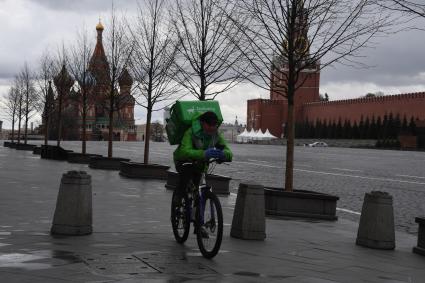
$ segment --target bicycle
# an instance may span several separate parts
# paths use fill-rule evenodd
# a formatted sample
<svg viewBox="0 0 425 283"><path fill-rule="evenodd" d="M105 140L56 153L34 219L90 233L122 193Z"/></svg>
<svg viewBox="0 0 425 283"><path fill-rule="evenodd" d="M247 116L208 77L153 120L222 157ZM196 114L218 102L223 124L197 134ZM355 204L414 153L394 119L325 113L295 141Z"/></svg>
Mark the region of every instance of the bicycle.
<svg viewBox="0 0 425 283"><path fill-rule="evenodd" d="M212 192L212 188L205 183L206 172L202 172L198 188L193 182L192 179L189 181L185 192L181 192L176 188L173 193L171 205L171 219L172 227L175 239L178 243L184 243L188 238L190 227L190 223L193 222L195 230L198 246L202 255L206 258L213 258L218 252L221 245L223 233L223 215L221 205L217 196ZM194 163L189 162L182 165L193 167ZM208 162L209 163L218 162L216 159Z"/></svg>

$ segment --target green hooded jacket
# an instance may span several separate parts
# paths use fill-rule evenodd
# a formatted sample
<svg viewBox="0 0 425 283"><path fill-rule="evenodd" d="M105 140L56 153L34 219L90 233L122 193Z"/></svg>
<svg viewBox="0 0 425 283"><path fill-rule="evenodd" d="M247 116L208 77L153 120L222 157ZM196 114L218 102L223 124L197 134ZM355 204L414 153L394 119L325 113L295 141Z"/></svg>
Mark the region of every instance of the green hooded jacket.
<svg viewBox="0 0 425 283"><path fill-rule="evenodd" d="M200 161L198 167L201 171L207 169L205 156L204 153L206 149L214 147L218 144L224 147L223 151L227 162L232 161L232 153L227 143L221 134L217 132L215 135L211 136L204 133L202 129L201 123L199 119L202 114L201 112L192 119L192 124L191 128L187 129L178 147L174 152L173 157L175 163L180 162L196 161Z"/></svg>

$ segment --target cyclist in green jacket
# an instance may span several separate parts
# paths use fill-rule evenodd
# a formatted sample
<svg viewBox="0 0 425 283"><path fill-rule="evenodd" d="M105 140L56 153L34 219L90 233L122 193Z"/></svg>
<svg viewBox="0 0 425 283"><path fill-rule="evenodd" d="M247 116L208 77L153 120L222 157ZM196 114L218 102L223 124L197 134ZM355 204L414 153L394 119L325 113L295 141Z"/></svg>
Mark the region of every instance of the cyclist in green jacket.
<svg viewBox="0 0 425 283"><path fill-rule="evenodd" d="M232 162L232 153L223 137L218 131L219 124L217 115L211 111L196 115L192 121L192 126L185 133L180 144L174 152L174 161L176 169L180 176L180 180L179 189L183 189L187 187L187 183L191 178L195 185L199 185L201 175L208 167L207 161L211 159L216 159L222 162ZM195 166L183 166L183 164L189 162L193 162Z"/></svg>

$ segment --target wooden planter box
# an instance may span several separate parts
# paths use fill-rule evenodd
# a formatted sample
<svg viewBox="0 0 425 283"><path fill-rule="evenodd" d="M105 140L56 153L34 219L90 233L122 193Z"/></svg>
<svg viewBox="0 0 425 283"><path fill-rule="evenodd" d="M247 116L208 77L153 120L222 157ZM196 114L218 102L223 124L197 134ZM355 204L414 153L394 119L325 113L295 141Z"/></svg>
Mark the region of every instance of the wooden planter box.
<svg viewBox="0 0 425 283"><path fill-rule="evenodd" d="M68 153L73 152L69 150L66 150L61 147L50 145L42 145L41 148L41 158L45 159L62 160L67 160L68 156Z"/></svg>
<svg viewBox="0 0 425 283"><path fill-rule="evenodd" d="M167 170L167 181L165 185L166 188L170 190L173 190L178 186L179 182L179 175L177 172L169 170L168 172Z"/></svg>
<svg viewBox="0 0 425 283"><path fill-rule="evenodd" d="M336 204L339 197L335 196L311 191L295 190L292 192L286 192L281 188L265 188L264 192L265 204L265 209L266 215L311 218L329 220L337 220L336 211Z"/></svg>
<svg viewBox="0 0 425 283"><path fill-rule="evenodd" d="M230 182L231 178L229 177L212 174L206 176L206 183L212 187L212 191L216 194L220 194L229 195L230 193Z"/></svg>
<svg viewBox="0 0 425 283"><path fill-rule="evenodd" d="M167 170L171 167L157 164L147 164L135 162L121 162L120 172L119 174L126 177L130 178L147 179L154 179L167 180Z"/></svg>
<svg viewBox="0 0 425 283"><path fill-rule="evenodd" d="M41 146L38 146L33 149L33 154L37 155L41 155Z"/></svg>
<svg viewBox="0 0 425 283"><path fill-rule="evenodd" d="M222 194L229 195L230 193L229 185L231 178L229 177L217 175L212 174L214 175L207 175L206 178L206 183L212 187L212 191L216 194ZM178 173L174 171L167 171L167 182L165 186L168 189L173 190L177 187L179 183L179 178L180 180Z"/></svg>
<svg viewBox="0 0 425 283"><path fill-rule="evenodd" d="M68 153L68 157L67 161L70 163L85 164L89 164L90 162L90 158L93 157L102 157L102 155L94 154L86 154L71 152L73 153Z"/></svg>
<svg viewBox="0 0 425 283"><path fill-rule="evenodd" d="M90 168L95 169L114 170L120 170L121 165L120 163L124 161L130 161L130 159L122 158L118 158L98 157L91 157L90 159L89 166Z"/></svg>
<svg viewBox="0 0 425 283"><path fill-rule="evenodd" d="M12 143L13 145L14 143L6 141L4 141L3 146L6 147L12 147Z"/></svg>
<svg viewBox="0 0 425 283"><path fill-rule="evenodd" d="M15 148L17 150L33 151L33 150L36 146L37 145L27 144L19 143L21 144L17 144Z"/></svg>
<svg viewBox="0 0 425 283"><path fill-rule="evenodd" d="M425 217L416 217L415 220L415 222L419 224L418 237L417 247L415 247L413 248L413 252L425 256Z"/></svg>

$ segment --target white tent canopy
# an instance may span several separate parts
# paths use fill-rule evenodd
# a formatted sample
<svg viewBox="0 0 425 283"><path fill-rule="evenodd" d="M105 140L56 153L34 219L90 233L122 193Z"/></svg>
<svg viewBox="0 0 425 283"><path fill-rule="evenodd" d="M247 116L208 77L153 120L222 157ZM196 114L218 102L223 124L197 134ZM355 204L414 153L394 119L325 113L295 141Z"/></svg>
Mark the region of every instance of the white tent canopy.
<svg viewBox="0 0 425 283"><path fill-rule="evenodd" d="M267 128L264 133L260 130L258 130L256 131L252 129L249 131L248 132L245 128L244 130L241 134L237 136L237 142L245 143L253 141L259 141L268 140L277 139L277 137L273 136Z"/></svg>
<svg viewBox="0 0 425 283"><path fill-rule="evenodd" d="M264 132L264 137L268 139L277 139L277 137L271 134L267 128L265 134Z"/></svg>
<svg viewBox="0 0 425 283"><path fill-rule="evenodd" d="M245 128L243 132L236 137L237 142L242 143L246 143L247 138L249 134L246 128Z"/></svg>

